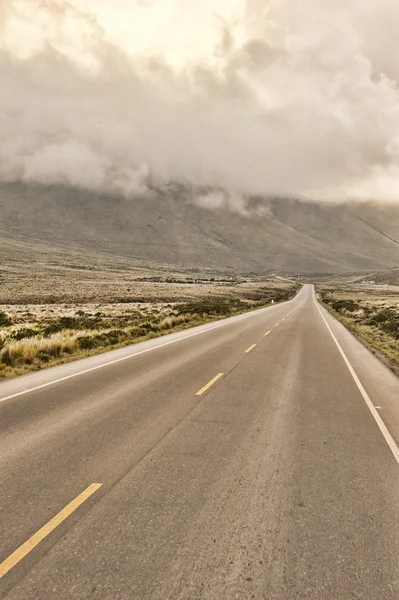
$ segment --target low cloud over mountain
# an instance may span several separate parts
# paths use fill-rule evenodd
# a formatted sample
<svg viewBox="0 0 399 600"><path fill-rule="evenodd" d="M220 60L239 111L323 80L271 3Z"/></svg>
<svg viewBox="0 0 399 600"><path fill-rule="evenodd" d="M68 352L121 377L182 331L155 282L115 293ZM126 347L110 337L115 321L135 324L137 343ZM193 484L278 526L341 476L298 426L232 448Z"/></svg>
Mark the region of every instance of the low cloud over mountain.
<svg viewBox="0 0 399 600"><path fill-rule="evenodd" d="M399 66L394 50L399 34L399 3L395 0L380 0L376 13L374 0L233 1L229 0L207 0L193 8L192 3L170 0L160 11L158 2L95 0L10 0L0 6L0 64L2 79L0 94L0 180L67 185L131 197L149 195L149 187L175 181L224 191L228 201L222 201L220 194L196 198L200 206L241 209L248 195L305 195L319 199L373 198L397 201L399 188L399 107L398 96Z"/></svg>

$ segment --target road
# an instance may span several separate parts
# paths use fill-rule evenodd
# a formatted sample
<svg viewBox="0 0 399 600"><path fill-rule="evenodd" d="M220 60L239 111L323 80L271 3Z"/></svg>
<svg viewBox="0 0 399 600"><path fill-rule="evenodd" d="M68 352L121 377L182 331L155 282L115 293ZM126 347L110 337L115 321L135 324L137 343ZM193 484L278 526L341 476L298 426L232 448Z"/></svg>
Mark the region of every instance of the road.
<svg viewBox="0 0 399 600"><path fill-rule="evenodd" d="M19 378L0 384L1 549L1 595L8 600L81 599L202 599L211 600L232 599L393 600L399 598L399 380L317 304L313 286L304 286L295 299L286 303Z"/></svg>

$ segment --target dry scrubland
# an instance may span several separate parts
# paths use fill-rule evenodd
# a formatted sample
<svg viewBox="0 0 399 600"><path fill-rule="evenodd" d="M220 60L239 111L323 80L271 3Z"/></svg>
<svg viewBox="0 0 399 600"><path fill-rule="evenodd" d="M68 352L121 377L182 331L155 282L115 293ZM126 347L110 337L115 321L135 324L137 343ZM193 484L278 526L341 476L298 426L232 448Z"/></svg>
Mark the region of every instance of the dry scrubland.
<svg viewBox="0 0 399 600"><path fill-rule="evenodd" d="M19 264L0 269L0 378L9 377L147 339L268 305L289 299L296 293L296 286L276 280L251 276L239 279L189 273L152 272L126 266L114 269L108 266L98 267L82 267L75 265L32 266L29 273Z"/></svg>
<svg viewBox="0 0 399 600"><path fill-rule="evenodd" d="M343 285L336 287L323 285L318 288L320 298L327 309L364 343L399 375L399 286L371 284L361 284ZM371 277L364 280L370 281Z"/></svg>

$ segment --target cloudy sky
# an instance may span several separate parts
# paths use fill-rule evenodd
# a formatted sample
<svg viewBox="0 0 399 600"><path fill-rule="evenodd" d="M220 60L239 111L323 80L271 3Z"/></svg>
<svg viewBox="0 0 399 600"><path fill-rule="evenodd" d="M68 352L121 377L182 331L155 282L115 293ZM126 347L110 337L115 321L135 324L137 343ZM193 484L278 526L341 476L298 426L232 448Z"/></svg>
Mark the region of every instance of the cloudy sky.
<svg viewBox="0 0 399 600"><path fill-rule="evenodd" d="M66 184L131 196L146 193L148 182L160 184L176 181L227 190L233 198L248 194L301 194L316 198L337 199L369 197L399 201L399 59L395 50L399 36L399 1L393 0L262 0L28 0L0 0L0 180ZM217 202L217 194L212 193L205 203Z"/></svg>

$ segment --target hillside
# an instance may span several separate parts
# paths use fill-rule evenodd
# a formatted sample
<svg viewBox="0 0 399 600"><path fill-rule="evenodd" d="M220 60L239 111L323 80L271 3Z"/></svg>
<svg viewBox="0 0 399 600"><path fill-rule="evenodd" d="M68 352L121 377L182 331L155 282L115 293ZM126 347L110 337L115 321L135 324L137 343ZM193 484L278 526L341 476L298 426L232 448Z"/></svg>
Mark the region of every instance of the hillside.
<svg viewBox="0 0 399 600"><path fill-rule="evenodd" d="M21 183L1 183L0 188L0 258L2 262L24 260L54 261L74 257L78 260L90 263L98 259L103 262L118 260L144 266L171 266L182 269L208 269L215 272L264 272L274 270L296 273L333 273L349 271L373 271L399 266L399 206L391 204L356 203L335 205L292 199L252 199L247 216L225 210L207 210L193 204L183 187L176 186L166 191L154 191L151 197L128 200L61 186L26 185Z"/></svg>
<svg viewBox="0 0 399 600"><path fill-rule="evenodd" d="M399 268L394 268L392 269L374 272L368 275L357 280L358 283L366 283L373 282L377 284L388 285L394 285L399 286Z"/></svg>

